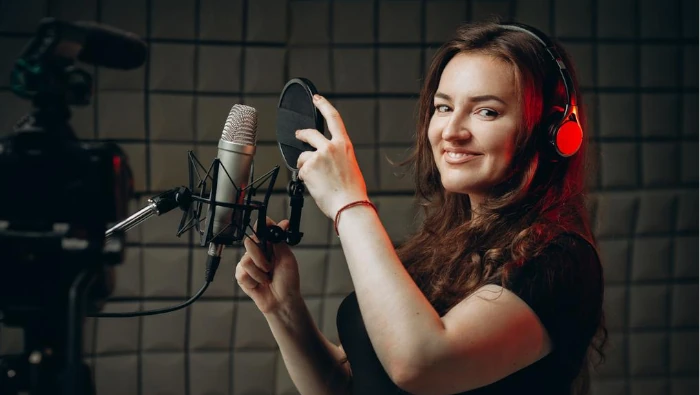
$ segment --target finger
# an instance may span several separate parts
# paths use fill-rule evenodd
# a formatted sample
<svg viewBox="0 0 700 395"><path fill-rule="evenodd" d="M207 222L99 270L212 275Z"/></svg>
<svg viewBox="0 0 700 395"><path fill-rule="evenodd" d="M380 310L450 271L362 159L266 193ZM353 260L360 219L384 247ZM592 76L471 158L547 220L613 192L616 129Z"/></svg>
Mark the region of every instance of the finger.
<svg viewBox="0 0 700 395"><path fill-rule="evenodd" d="M236 267L234 278L241 288L248 289L254 289L260 284L252 278L242 267L239 262Z"/></svg>
<svg viewBox="0 0 700 395"><path fill-rule="evenodd" d="M282 230L286 231L289 227L289 225L290 223L288 219L285 219L281 221L276 225L279 226Z"/></svg>
<svg viewBox="0 0 700 395"><path fill-rule="evenodd" d="M239 264L246 274L253 278L257 283L263 284L267 284L270 280L268 275L264 272L248 257L244 257L239 263Z"/></svg>
<svg viewBox="0 0 700 395"><path fill-rule="evenodd" d="M289 245L285 242L273 244L273 254L278 257L287 252L291 250ZM289 220L286 219L281 221L277 224L283 231L287 231L290 224Z"/></svg>
<svg viewBox="0 0 700 395"><path fill-rule="evenodd" d="M250 239L246 239L243 243L245 247L246 251L246 255L250 257L258 268L265 272L270 272L272 269L272 265L266 256L266 252L262 249L263 247L257 244Z"/></svg>
<svg viewBox="0 0 700 395"><path fill-rule="evenodd" d="M348 139L347 133L342 119L339 113L331 103L321 95L316 94L313 97L314 104L319 110L325 119L332 139Z"/></svg>
<svg viewBox="0 0 700 395"><path fill-rule="evenodd" d="M298 157L297 165L297 169L301 169L302 166L312 157L313 153L314 152L307 151L303 151Z"/></svg>
<svg viewBox="0 0 700 395"><path fill-rule="evenodd" d="M271 218L266 216L265 219L265 224L269 225L273 225L275 224L275 220ZM253 223L253 228L256 228L258 225L258 221L256 218L255 223L254 225Z"/></svg>
<svg viewBox="0 0 700 395"><path fill-rule="evenodd" d="M275 225L275 221L269 217L266 217L266 226L268 226ZM252 239L255 243L259 243L259 240L255 233L247 236ZM258 230L257 225L258 227L258 220L255 220L254 225L253 223L252 228L255 232L256 231ZM245 244L245 239L244 242Z"/></svg>
<svg viewBox="0 0 700 395"><path fill-rule="evenodd" d="M244 240L244 247L246 242L249 239L253 241L254 242L253 244L259 243L259 240L256 234L254 233L253 233L249 235L245 235L247 236ZM254 232L257 232L258 228L257 227L258 223L257 219L252 227L252 230L253 228Z"/></svg>
<svg viewBox="0 0 700 395"><path fill-rule="evenodd" d="M313 129L302 129L296 131L295 135L298 140L305 142L317 149L319 149L330 142L330 141L317 130Z"/></svg>
<svg viewBox="0 0 700 395"><path fill-rule="evenodd" d="M246 238L244 241L244 247L246 248L246 252L243 256L252 260L255 265L261 270L265 272L269 272L273 269L272 265L266 257L260 246L254 241L250 238Z"/></svg>

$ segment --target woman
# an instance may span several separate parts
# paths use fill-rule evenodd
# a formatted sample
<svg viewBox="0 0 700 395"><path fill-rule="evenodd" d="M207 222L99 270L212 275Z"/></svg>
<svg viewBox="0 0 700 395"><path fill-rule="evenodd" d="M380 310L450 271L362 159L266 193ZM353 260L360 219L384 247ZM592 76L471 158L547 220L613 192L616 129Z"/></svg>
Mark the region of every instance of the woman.
<svg viewBox="0 0 700 395"><path fill-rule="evenodd" d="M329 342L315 326L301 297L296 260L286 245L275 245L270 263L252 240L245 240L246 253L236 268L236 280L264 314L277 341L291 377L301 394L386 394L406 392L416 394L509 394L513 393L562 394L587 392L588 349L601 349L595 333L605 334L602 310L603 278L584 204L584 174L585 140L551 147L550 138L557 143L583 119L574 106L578 101L568 56L558 65L549 54L546 37L526 27L489 23L464 26L437 53L428 71L421 94L415 151L409 162L413 167L418 195L427 216L420 230L396 251L368 198L365 185L340 115L324 97L316 96L313 101L328 122L330 141L316 130L298 130L297 138L314 146L316 151L302 153L298 161L299 174L320 209L335 223L355 289L340 305L338 316L339 347ZM550 136L550 126L567 120L558 137Z"/></svg>

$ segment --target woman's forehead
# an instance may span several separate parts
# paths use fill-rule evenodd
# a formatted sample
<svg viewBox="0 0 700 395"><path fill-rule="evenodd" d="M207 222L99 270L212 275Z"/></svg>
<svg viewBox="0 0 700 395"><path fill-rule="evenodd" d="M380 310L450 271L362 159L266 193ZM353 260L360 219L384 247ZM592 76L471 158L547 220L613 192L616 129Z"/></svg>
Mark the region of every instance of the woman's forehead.
<svg viewBox="0 0 700 395"><path fill-rule="evenodd" d="M479 53L460 53L450 60L443 71L439 82L438 91L454 98L490 95L501 97L505 101L509 99L516 99L517 91L515 72L513 65L503 60L493 56Z"/></svg>

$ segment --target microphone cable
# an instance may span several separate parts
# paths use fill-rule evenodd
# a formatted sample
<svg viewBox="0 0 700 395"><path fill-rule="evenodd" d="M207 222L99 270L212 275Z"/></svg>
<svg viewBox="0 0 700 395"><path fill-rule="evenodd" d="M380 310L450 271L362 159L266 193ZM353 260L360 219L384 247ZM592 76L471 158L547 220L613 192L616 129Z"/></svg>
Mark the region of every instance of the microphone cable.
<svg viewBox="0 0 700 395"><path fill-rule="evenodd" d="M108 318L120 318L144 316L154 315L167 313L184 308L195 302L206 290L210 284L210 282L205 282L198 292L185 302L179 305L165 308L145 311L117 313L100 313L88 314L87 317Z"/></svg>
<svg viewBox="0 0 700 395"><path fill-rule="evenodd" d="M165 308L144 311L116 313L97 313L87 314L86 317L109 318L121 318L145 316L161 314L172 312L189 306L201 297L213 280L217 268L220 260L212 259L210 256L207 260L205 275L205 282L198 292L188 300L179 305Z"/></svg>

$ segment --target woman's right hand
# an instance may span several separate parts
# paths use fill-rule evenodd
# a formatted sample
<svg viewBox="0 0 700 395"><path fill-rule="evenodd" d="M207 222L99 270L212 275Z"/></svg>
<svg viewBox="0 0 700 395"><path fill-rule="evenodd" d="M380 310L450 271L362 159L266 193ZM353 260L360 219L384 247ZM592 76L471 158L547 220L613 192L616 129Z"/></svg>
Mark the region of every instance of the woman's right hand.
<svg viewBox="0 0 700 395"><path fill-rule="evenodd" d="M243 243L246 251L236 266L235 275L236 281L244 292L251 298L262 313L267 314L273 313L286 304L292 303L301 298L299 273L296 259L289 246L283 242L275 244L269 243L266 248L271 249L270 260L265 256L265 252L256 244L257 240L246 238ZM284 220L276 225L285 230L289 227L289 220ZM267 226L275 225L273 220L267 218Z"/></svg>

